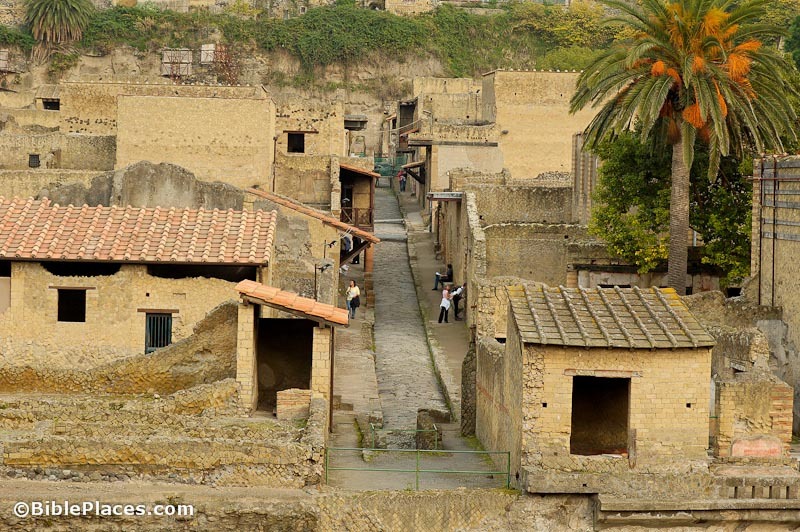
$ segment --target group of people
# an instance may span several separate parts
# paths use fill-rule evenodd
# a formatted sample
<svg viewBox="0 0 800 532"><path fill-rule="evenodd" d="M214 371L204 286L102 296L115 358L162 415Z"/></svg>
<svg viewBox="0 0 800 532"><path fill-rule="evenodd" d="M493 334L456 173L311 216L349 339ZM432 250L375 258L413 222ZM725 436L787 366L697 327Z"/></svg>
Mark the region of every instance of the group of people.
<svg viewBox="0 0 800 532"><path fill-rule="evenodd" d="M438 323L448 323L448 315L452 304L455 320L462 320L459 316L459 302L465 297L466 283L456 288L454 284L445 284L453 280L453 269L451 264L448 264L444 276L439 272L435 272L435 284L433 290L439 290L440 283L443 286Z"/></svg>

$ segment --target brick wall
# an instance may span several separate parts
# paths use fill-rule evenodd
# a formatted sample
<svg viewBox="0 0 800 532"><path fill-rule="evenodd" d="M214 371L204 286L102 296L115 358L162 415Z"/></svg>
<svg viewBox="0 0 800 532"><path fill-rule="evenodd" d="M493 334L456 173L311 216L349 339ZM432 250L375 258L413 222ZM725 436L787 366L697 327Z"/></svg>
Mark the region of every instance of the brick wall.
<svg viewBox="0 0 800 532"><path fill-rule="evenodd" d="M333 333L333 328L316 326L313 330L312 370L311 387L311 391L321 394L326 400L330 399L331 358Z"/></svg>
<svg viewBox="0 0 800 532"><path fill-rule="evenodd" d="M287 420L308 418L312 394L311 390L305 390L293 388L292 389L282 390L277 392L277 403L276 412L278 420Z"/></svg>
<svg viewBox="0 0 800 532"><path fill-rule="evenodd" d="M255 410L258 400L257 375L256 341L255 334L255 317L258 307L240 301L238 308L238 326L236 360L236 379L240 386L240 397L243 407L249 410Z"/></svg>
<svg viewBox="0 0 800 532"><path fill-rule="evenodd" d="M735 378L728 379L717 383L715 403L717 418L716 430L713 436L715 455L723 458L731 456L731 447L738 440L758 436L774 436L782 444L784 456L788 453L792 435L793 390L789 385L768 374L757 373L751 374L740 374Z"/></svg>
<svg viewBox="0 0 800 532"><path fill-rule="evenodd" d="M655 468L678 465L688 467L691 460L706 460L708 444L711 352L707 348L670 350L584 349L525 345L525 390L541 388L541 394L527 392L523 398L523 464L561 470L605 471L616 466L626 471L630 466L629 460L602 456L580 456L570 454L573 375L629 377L630 381L628 428L633 449L629 447L630 463L642 472Z"/></svg>

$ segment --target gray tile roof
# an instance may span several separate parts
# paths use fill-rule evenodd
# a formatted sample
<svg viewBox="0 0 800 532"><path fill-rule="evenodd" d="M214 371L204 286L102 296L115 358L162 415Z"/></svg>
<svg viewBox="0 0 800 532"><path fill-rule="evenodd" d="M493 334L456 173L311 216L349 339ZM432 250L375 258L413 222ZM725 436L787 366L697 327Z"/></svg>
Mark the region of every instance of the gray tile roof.
<svg viewBox="0 0 800 532"><path fill-rule="evenodd" d="M691 313L673 289L606 288L586 289L524 285L507 286L513 316L524 343L587 347L611 347L639 349L701 347L713 346L716 342Z"/></svg>

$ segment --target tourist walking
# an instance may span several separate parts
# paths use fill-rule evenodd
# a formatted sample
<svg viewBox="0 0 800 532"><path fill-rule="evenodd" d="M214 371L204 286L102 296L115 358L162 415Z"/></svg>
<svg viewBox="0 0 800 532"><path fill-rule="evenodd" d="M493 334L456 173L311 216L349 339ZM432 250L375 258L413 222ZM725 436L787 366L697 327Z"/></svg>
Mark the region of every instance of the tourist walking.
<svg viewBox="0 0 800 532"><path fill-rule="evenodd" d="M346 307L348 311L350 319L355 319L356 315L356 310L360 305L360 290L355 281L351 280L349 283L349 286L346 293Z"/></svg>
<svg viewBox="0 0 800 532"><path fill-rule="evenodd" d="M440 305L440 312L438 321L441 325L443 319L445 323L448 323L448 312L451 305L451 301L452 297L450 293L450 287L446 285L442 292L442 299Z"/></svg>

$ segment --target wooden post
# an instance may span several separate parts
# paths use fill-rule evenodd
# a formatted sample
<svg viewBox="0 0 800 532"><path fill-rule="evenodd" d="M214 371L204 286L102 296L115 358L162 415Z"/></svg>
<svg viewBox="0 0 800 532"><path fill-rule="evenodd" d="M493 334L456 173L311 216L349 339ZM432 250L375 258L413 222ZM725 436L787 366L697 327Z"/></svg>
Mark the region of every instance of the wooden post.
<svg viewBox="0 0 800 532"><path fill-rule="evenodd" d="M373 282L374 254L374 245L370 245L365 249L364 256L364 279L365 299L367 307L372 307L374 303Z"/></svg>

